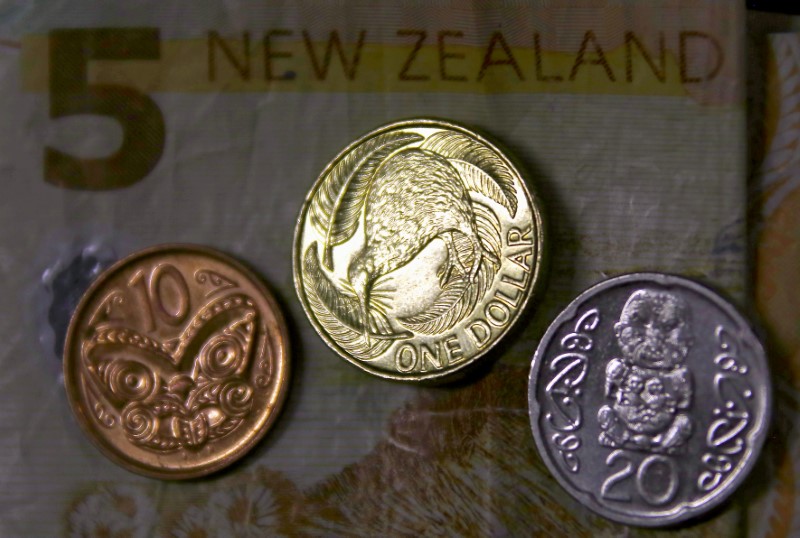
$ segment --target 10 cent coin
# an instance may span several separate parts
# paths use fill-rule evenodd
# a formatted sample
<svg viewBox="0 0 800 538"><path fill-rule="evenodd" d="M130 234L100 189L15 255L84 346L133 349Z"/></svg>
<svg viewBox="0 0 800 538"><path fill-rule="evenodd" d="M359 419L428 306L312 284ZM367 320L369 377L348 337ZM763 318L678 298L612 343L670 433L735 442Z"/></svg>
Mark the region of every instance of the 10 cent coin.
<svg viewBox="0 0 800 538"><path fill-rule="evenodd" d="M101 451L113 461L135 472L159 478L180 479L205 475L232 463L252 447L273 423L287 391L289 370L287 330L275 300L255 275L232 258L210 249L185 245L165 245L144 250L122 260L103 273L85 293L70 322L64 353L64 375L69 402L81 426Z"/></svg>
<svg viewBox="0 0 800 538"><path fill-rule="evenodd" d="M530 194L517 168L496 146L475 132L449 122L421 119L388 124L353 142L326 167L308 196L300 214L295 237L294 268L296 290L312 324L328 345L351 363L375 375L401 380L423 380L441 377L464 368L491 349L519 317L542 273L544 231L539 201Z"/></svg>
<svg viewBox="0 0 800 538"><path fill-rule="evenodd" d="M605 517L624 523L646 526L666 525L692 518L719 504L733 492L753 466L766 437L771 399L770 382L763 348L743 317L717 294L692 281L671 275L642 273L617 277L603 282L582 293L552 323L535 352L529 382L529 400L532 429L541 456L557 480L579 501Z"/></svg>

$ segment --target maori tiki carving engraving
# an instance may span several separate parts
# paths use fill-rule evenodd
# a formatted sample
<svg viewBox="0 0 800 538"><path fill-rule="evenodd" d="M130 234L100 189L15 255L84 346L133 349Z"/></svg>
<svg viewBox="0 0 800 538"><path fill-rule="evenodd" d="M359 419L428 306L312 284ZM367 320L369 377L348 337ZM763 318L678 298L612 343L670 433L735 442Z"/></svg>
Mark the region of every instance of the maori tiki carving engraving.
<svg viewBox="0 0 800 538"><path fill-rule="evenodd" d="M601 430L598 441L605 446L650 452L672 454L682 452L694 426L688 414L683 412L690 407L692 396L692 375L684 363L692 343L690 312L687 303L679 296L666 292L642 289L631 294L624 306L614 329L622 356L611 360L606 367L605 396L608 403L599 409L598 418Z"/></svg>

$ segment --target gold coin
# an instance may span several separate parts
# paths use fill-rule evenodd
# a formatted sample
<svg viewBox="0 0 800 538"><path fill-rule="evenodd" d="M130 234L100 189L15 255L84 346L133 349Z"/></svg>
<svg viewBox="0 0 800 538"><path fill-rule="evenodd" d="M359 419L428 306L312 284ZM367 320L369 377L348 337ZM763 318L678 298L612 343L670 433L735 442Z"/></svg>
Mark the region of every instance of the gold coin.
<svg viewBox="0 0 800 538"><path fill-rule="evenodd" d="M65 384L70 404L81 426L99 449L113 461L134 472L158 478L181 479L213 473L244 455L267 431L276 418L288 388L289 365L287 329L276 302L255 274L231 258L211 249L186 245L163 245L135 253L106 270L85 293L70 322L64 353Z"/></svg>
<svg viewBox="0 0 800 538"><path fill-rule="evenodd" d="M532 197L518 169L494 144L472 131L449 122L423 119L387 124L352 143L325 168L305 201L296 228L294 251L295 284L301 301L314 327L330 347L354 365L381 377L412 381L439 378L464 368L486 353L506 334L525 306L542 273L544 231L538 198Z"/></svg>

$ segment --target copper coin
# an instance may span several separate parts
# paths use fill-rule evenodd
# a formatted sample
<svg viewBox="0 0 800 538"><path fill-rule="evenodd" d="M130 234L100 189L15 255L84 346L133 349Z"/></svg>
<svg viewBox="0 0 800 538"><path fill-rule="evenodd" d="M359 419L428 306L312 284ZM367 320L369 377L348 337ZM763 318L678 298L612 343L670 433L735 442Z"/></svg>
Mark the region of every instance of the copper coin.
<svg viewBox="0 0 800 538"><path fill-rule="evenodd" d="M302 303L314 327L330 347L354 365L376 376L412 382L444 377L467 367L488 352L508 331L520 315L542 275L545 238L540 199L530 193L526 181L508 155L483 136L465 127L439 120L419 119L384 125L347 146L322 172L303 206L296 231L294 256L295 284Z"/></svg>
<svg viewBox="0 0 800 538"><path fill-rule="evenodd" d="M230 464L251 449L274 423L287 391L289 374L288 337L284 320L272 295L252 272L229 257L211 249L187 245L163 245L140 251L118 262L102 274L85 293L70 322L64 353L65 384L70 404L81 426L98 448L113 461L134 472L158 478L183 479L206 475Z"/></svg>

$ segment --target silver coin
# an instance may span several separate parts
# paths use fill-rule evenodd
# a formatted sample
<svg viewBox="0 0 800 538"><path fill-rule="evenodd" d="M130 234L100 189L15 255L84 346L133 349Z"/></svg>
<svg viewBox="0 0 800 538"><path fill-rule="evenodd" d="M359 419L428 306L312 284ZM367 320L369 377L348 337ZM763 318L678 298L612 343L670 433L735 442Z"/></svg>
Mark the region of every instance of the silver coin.
<svg viewBox="0 0 800 538"><path fill-rule="evenodd" d="M534 438L544 462L564 488L587 507L612 520L633 525L656 526L672 524L695 517L721 503L738 487L754 464L767 434L771 403L769 374L762 346L744 318L731 305L709 289L685 278L662 274L640 273L611 278L583 292L552 323L535 352L529 380L529 409Z"/></svg>

